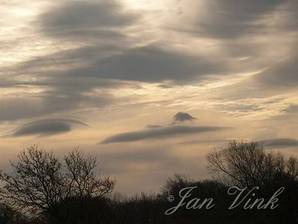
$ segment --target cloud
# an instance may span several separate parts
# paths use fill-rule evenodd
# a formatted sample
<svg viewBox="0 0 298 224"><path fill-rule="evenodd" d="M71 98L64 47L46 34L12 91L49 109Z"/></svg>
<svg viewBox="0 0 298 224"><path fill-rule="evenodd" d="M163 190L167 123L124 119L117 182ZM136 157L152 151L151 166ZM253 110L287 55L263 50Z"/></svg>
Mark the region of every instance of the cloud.
<svg viewBox="0 0 298 224"><path fill-rule="evenodd" d="M268 37L267 29L262 32L262 19L278 9L285 1L275 0L269 2L264 0L251 2L241 0L236 4L230 0L202 1L207 13L203 13L199 8L192 7L196 12L196 16L193 26L195 35L193 39L180 39L180 34L173 33L175 42L167 41L166 45L162 33L150 26L155 35L150 35L143 29L147 24L140 15L128 10L121 5L120 1L96 0L80 1L62 1L57 4L51 4L37 17L38 27L45 36L40 37L43 47L41 51L32 53L32 60L22 63L22 66L16 68L17 75L11 76L10 71L5 70L5 74L1 78L0 88L7 88L24 87L30 91L30 96L21 96L15 102L13 97L8 97L11 102L3 104L0 98L0 105L7 105L0 112L0 120L12 120L77 110L82 108L101 107L114 102L114 98L120 95L113 92L119 87L128 83L138 84L138 82L157 83L161 86L167 86L172 87L177 84L188 84L195 85L200 81L227 74L244 73L247 69L245 65L250 64L249 70L261 67L256 65L255 58L265 58L259 51L263 49L264 41L258 39L259 36L252 38L256 32L265 33L264 39ZM264 75L261 81L266 84L271 83L295 86L297 82L295 74L295 58L283 67L279 69L275 66ZM250 58L248 63L235 60L238 56ZM187 49L188 44L194 44L194 52L177 49ZM291 10L291 26L294 26L295 10ZM252 111L257 109L244 107L238 110ZM224 41L213 41L213 38L225 38ZM28 89L32 87L37 88L38 94ZM233 92L234 96L238 96L241 89ZM69 43L68 40L82 41L79 43ZM179 25L187 27L187 23ZM286 8L285 15L290 10ZM202 52L200 46L202 37ZM268 39L269 44L274 40ZM246 37L243 40L237 37ZM280 27L275 27L278 32ZM279 31L274 37L280 34Z"/></svg>
<svg viewBox="0 0 298 224"><path fill-rule="evenodd" d="M49 92L39 93L39 95L32 96L6 97L0 100L1 107L0 112L0 121L12 121L36 117L58 113L83 109L94 107L101 108L112 102L113 100L110 96L105 94L101 94L101 96L86 96L82 93L71 92L71 89L64 88L66 89L61 88L61 90L57 89L49 90L47 91Z"/></svg>
<svg viewBox="0 0 298 224"><path fill-rule="evenodd" d="M291 104L293 105L289 105L288 108L287 108L283 111L290 114L296 114L298 111L298 104Z"/></svg>
<svg viewBox="0 0 298 224"><path fill-rule="evenodd" d="M133 24L138 18L135 14L127 13L116 1L110 0L103 0L99 1L65 1L60 5L53 7L48 11L41 15L39 19L42 32L51 37L73 40L94 40L103 38L104 39L109 40L110 38L117 39L122 37L122 34L118 30L122 28Z"/></svg>
<svg viewBox="0 0 298 224"><path fill-rule="evenodd" d="M186 83L194 80L205 79L212 75L222 75L227 74L230 70L226 64L225 60L221 58L214 58L204 55L198 55L190 54L173 49L168 47L164 47L157 43L145 46L128 48L121 46L91 46L63 51L25 62L16 69L16 74L25 70L35 76L42 77L44 81L44 84L67 87L81 82L80 86L75 86L78 91L82 89L89 90L96 87L106 87L115 86L115 83L132 82L130 81L157 83L167 81L173 81L179 83Z"/></svg>
<svg viewBox="0 0 298 224"><path fill-rule="evenodd" d="M77 125L86 126L86 124L77 120L67 119L43 119L45 120L40 120L28 123L23 125L14 131L12 135L10 136L17 137L26 136L30 135L47 136L59 134L71 131L72 130L74 125Z"/></svg>
<svg viewBox="0 0 298 224"><path fill-rule="evenodd" d="M232 0L216 0L212 1L204 0L195 4L196 8L191 3L191 8L186 8L185 14L188 16L192 13L195 15L190 19L185 17L189 24L178 24L177 29L182 31L197 39L203 38L214 39L217 43L224 57L232 59L231 65L235 70L240 69L240 74L246 70L255 71L264 69L265 71L251 78L255 81L255 85L261 85L261 92L264 88L277 91L282 86L282 91L287 88L296 88L298 83L297 66L298 54L294 51L297 47L297 36L298 22L297 24L298 6L297 1L288 1L278 0L268 1L264 0L256 1L252 1L240 0L236 2Z"/></svg>
<svg viewBox="0 0 298 224"><path fill-rule="evenodd" d="M223 74L227 72L227 68L226 67L221 59L212 59L208 57L191 55L174 50L161 47L157 45L150 45L143 47L139 47L128 49L124 49L122 52L115 54L103 59L97 60L84 67L72 70L66 72L74 76L95 77L107 79L111 79L129 81L156 82L168 81L187 82L192 80L201 78L216 74Z"/></svg>
<svg viewBox="0 0 298 224"><path fill-rule="evenodd" d="M206 139L208 140L204 139L206 140L194 140L184 141L177 143L180 145L195 145L204 144L208 143L206 144L210 144L214 145L217 144L224 145L222 144L227 143L232 140L224 139Z"/></svg>
<svg viewBox="0 0 298 224"><path fill-rule="evenodd" d="M286 2L281 0L266 1L266 0L255 1L239 0L236 2L232 0L223 0L207 1L201 1L199 6L203 11L197 9L197 14L194 20L192 27L188 31L195 35L200 36L207 36L216 38L227 39L240 37L249 34L258 32L263 31L264 27L260 20L264 19L265 15L273 11L280 5Z"/></svg>
<svg viewBox="0 0 298 224"><path fill-rule="evenodd" d="M260 143L264 145L265 146L272 147L276 148L275 147L287 148L285 147L298 147L298 141L297 139L287 138L277 138L275 139L269 139L260 141Z"/></svg>
<svg viewBox="0 0 298 224"><path fill-rule="evenodd" d="M195 79L200 79L207 78L208 75L221 74L226 71L224 63L220 60L191 55L156 45L151 45L144 47L138 47L129 49L115 46L111 47L107 46L81 47L77 49L66 50L56 53L36 58L23 63L13 69L12 73L4 83L6 88L22 87L38 88L42 90L38 95L33 93L28 96L12 97L8 97L4 105L6 105L4 109L0 111L0 120L14 120L49 114L56 112L63 112L76 110L81 108L94 107L99 108L108 104L114 102L115 98L107 93L122 86L135 85L139 82L155 82L157 83L169 80L176 82L180 84L193 81ZM99 95L95 96L93 93L94 89ZM24 71L31 75L23 75Z"/></svg>
<svg viewBox="0 0 298 224"><path fill-rule="evenodd" d="M152 129L148 129L132 132L128 132L114 135L105 139L100 143L105 144L121 142L131 142L150 139L154 139L169 138L182 135L187 135L207 132L218 131L225 129L224 127L206 126L199 127L195 126L172 126L170 127L156 128Z"/></svg>
<svg viewBox="0 0 298 224"><path fill-rule="evenodd" d="M298 86L298 77L297 75L298 71L297 64L298 58L298 54L296 53L292 55L291 55L287 58L283 60L282 60L271 67L258 76L257 75L257 80L259 81L266 86L273 86L289 88L294 88Z"/></svg>
<svg viewBox="0 0 298 224"><path fill-rule="evenodd" d="M187 121L192 121L196 119L196 118L187 113L181 112L179 112L175 114L173 118L173 123L179 123Z"/></svg>
<svg viewBox="0 0 298 224"><path fill-rule="evenodd" d="M152 124L154 125L148 125L145 127L151 129L158 128L162 128L162 126L160 125L156 125Z"/></svg>

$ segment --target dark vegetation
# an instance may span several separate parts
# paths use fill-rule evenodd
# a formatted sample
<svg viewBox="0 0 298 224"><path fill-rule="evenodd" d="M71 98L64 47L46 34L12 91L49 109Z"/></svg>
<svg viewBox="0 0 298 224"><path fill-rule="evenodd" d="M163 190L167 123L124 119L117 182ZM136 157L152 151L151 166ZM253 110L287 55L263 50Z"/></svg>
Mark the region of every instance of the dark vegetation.
<svg viewBox="0 0 298 224"><path fill-rule="evenodd" d="M298 161L294 158L288 158L280 154L268 152L258 143L251 143L231 142L228 146L218 151L213 152L208 155L209 169L213 176L213 180L197 181L177 175L169 179L159 193L152 195L143 194L132 198L118 199L111 194L115 183L108 177L100 177L95 174L96 159L85 155L77 150L70 153L64 157L62 161L56 158L54 154L42 150L34 146L27 149L20 153L16 162L12 164L12 172L7 174L2 172L0 176L0 224L96 224L154 224L229 223L253 223L257 224L274 223L298 223ZM246 187L250 189L255 186L259 186L258 197L269 199L275 191L281 187L286 189L279 197L279 207L274 210L260 210L256 209L246 210L239 208L227 210L234 198L226 194L230 186ZM168 216L164 214L166 210L178 204L180 200L179 193L182 188L197 186L193 192L191 198L214 198L216 206L212 209L190 210L182 208L173 214ZM170 203L169 195L173 196Z"/></svg>

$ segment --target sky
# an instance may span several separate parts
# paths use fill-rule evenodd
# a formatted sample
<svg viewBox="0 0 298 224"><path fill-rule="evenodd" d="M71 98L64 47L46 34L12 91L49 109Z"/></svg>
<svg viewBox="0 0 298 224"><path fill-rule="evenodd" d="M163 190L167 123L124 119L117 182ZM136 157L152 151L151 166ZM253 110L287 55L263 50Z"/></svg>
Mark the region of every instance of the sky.
<svg viewBox="0 0 298 224"><path fill-rule="evenodd" d="M167 178L177 173L200 179L209 178L206 159L208 153L226 145L230 140L249 141L259 141L269 150L281 151L287 154L298 155L297 119L298 115L298 37L298 0L196 0L62 0L58 1L42 0L0 0L0 168L6 169L19 151L33 144L54 152L60 156L76 147L88 154L96 156L99 162L98 173L116 179L116 191L121 193L154 192L159 190Z"/></svg>

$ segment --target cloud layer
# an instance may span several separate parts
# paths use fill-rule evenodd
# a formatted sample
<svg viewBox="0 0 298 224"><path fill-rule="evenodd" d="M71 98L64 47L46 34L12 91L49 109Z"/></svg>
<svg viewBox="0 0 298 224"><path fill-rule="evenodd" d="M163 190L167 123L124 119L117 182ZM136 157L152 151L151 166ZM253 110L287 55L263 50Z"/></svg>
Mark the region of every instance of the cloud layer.
<svg viewBox="0 0 298 224"><path fill-rule="evenodd" d="M259 143L263 144L265 146L277 148L295 147L298 147L298 141L297 139L287 138L279 138L275 139L270 139L264 140Z"/></svg>
<svg viewBox="0 0 298 224"><path fill-rule="evenodd" d="M205 35L217 38L236 38L241 36L250 35L257 32L264 30L264 25L258 21L262 19L269 13L276 9L280 5L286 1L278 0L268 1L264 0L256 1L252 1L240 0L236 2L232 0L217 0L213 1L203 1L202 4L206 13L202 13L202 16L198 15L194 25L197 35Z"/></svg>
<svg viewBox="0 0 298 224"><path fill-rule="evenodd" d="M150 139L158 139L176 137L174 136L188 135L207 132L218 131L225 129L226 128L221 127L207 126L198 127L194 126L173 126L169 127L157 128L151 129L147 129L134 132L128 132L114 135L105 139L100 143L105 144L121 142L131 142Z"/></svg>
<svg viewBox="0 0 298 224"><path fill-rule="evenodd" d="M51 37L64 39L72 41L86 41L91 40L96 41L96 39L103 39L107 40L111 38L116 39L122 36L119 29L132 24L137 18L137 15L126 13L116 1L110 0L103 0L101 1L65 1L52 8L41 16L39 20L42 32Z"/></svg>
<svg viewBox="0 0 298 224"><path fill-rule="evenodd" d="M148 175L152 174L152 161L156 172L192 171L199 174L196 159L215 145L224 144L223 139L262 139L266 136L286 136L282 139L268 139L261 142L269 148L298 147L296 138L298 94L297 85L298 8L298 1L282 0L202 0L198 1L188 0L63 0L54 2L49 0L9 0L0 6L0 132L5 134L9 130L14 130L8 138L2 138L0 146L8 150L35 143L36 139L30 136L49 136L72 132L53 143L52 138L42 138L43 144L54 145L56 149L83 145L89 150L96 148L93 152L105 154L111 174L126 174L128 185L139 186L143 183L156 184ZM93 125L78 136L74 131L83 127L86 123ZM142 177L131 177L131 170L139 170ZM184 112L191 111L198 120L198 124L189 124L195 117ZM79 117L81 121L57 118ZM182 159L179 151L183 147L184 154ZM99 139L103 139L102 144L96 145ZM176 111L183 111L172 118ZM145 126L144 130L132 129ZM115 133L120 127L123 132ZM188 166L193 161L194 166Z"/></svg>
<svg viewBox="0 0 298 224"><path fill-rule="evenodd" d="M68 132L72 130L75 125L86 126L86 124L77 120L67 119L43 119L45 120L40 120L28 123L23 125L17 129L13 132L12 137L18 137L32 135L43 136L47 136L59 134Z"/></svg>

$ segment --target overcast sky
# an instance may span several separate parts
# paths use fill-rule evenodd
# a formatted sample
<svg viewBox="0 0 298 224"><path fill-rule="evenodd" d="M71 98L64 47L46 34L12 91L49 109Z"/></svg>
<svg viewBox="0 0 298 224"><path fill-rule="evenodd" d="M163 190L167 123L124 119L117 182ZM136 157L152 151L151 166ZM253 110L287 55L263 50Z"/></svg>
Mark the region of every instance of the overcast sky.
<svg viewBox="0 0 298 224"><path fill-rule="evenodd" d="M111 176L117 180L117 191L126 193L158 190L167 178L175 173L186 174L195 178L204 178L208 176L205 157L207 153L233 139L261 141L270 150L278 150L297 155L298 141L298 87L298 1L294 0L150 0L62 0L58 1L42 0L0 0L0 165L4 169L21 149L32 144L37 144L61 155L78 145L82 151L98 156L101 174Z"/></svg>

